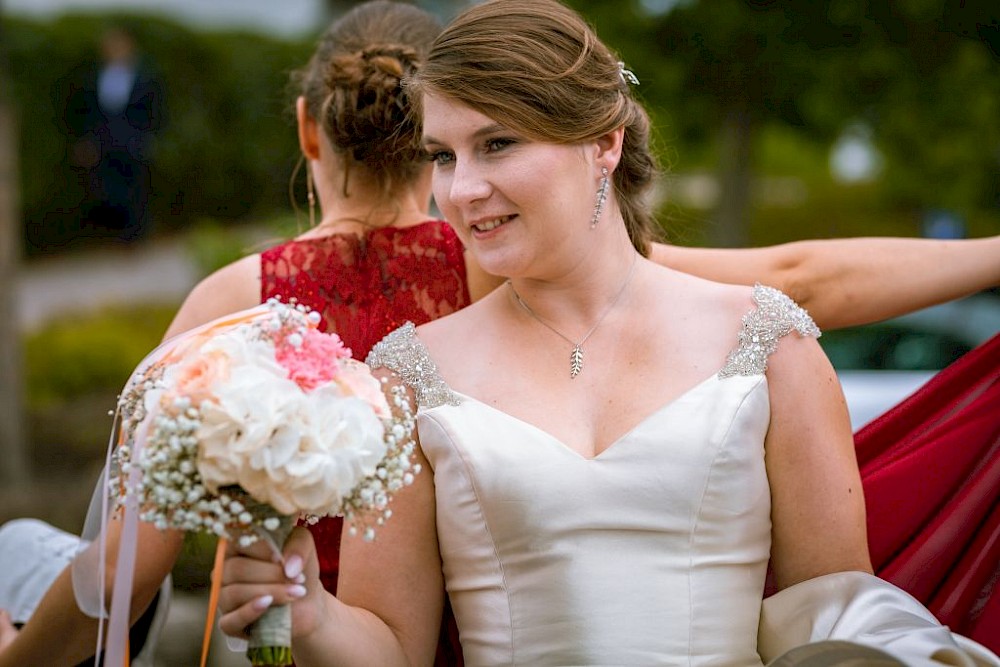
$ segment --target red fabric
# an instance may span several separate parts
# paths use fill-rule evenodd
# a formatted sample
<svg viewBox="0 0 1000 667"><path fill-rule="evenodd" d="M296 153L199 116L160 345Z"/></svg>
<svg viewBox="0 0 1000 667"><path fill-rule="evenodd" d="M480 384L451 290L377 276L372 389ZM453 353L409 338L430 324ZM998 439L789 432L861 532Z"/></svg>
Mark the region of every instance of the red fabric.
<svg viewBox="0 0 1000 667"><path fill-rule="evenodd" d="M350 234L335 234L321 238L286 242L261 253L261 301L277 296L286 301L292 298L320 313L322 331L335 331L352 351L354 358L364 360L373 345L408 320L418 325L456 311L470 303L462 245L450 227L442 221L429 221L413 227L373 229L360 238ZM342 519L324 519L310 527L316 543L323 585L332 592L336 591ZM436 665L462 665L456 627L449 607L446 611Z"/></svg>
<svg viewBox="0 0 1000 667"><path fill-rule="evenodd" d="M876 574L904 589L926 605L944 624L1000 653L1000 596L996 595L1000 576L1000 334L943 370L910 397L854 435L867 505L869 546Z"/></svg>

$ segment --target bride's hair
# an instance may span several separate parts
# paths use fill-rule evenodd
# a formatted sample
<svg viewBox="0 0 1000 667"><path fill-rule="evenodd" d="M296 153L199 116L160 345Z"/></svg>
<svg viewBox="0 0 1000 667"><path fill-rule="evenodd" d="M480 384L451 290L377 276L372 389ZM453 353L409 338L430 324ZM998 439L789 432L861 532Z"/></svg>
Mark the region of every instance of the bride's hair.
<svg viewBox="0 0 1000 667"><path fill-rule="evenodd" d="M400 82L415 73L442 27L433 16L415 6L386 0L375 0L358 6L331 25L321 38L307 66L291 75L296 94L305 97L309 114L318 121L335 151L345 158L345 183L351 170L363 169L365 179L376 184L383 194L412 183L426 164L420 142L420 126L410 108L409 95Z"/></svg>
<svg viewBox="0 0 1000 667"><path fill-rule="evenodd" d="M630 88L632 75L579 15L556 0L492 0L466 10L442 31L414 79L414 88L451 98L534 140L566 144L591 140L622 126L626 130L621 159L613 178L615 193L633 245L646 256L658 229L650 208L649 192L659 169L650 147L650 121L643 107L634 97Z"/></svg>

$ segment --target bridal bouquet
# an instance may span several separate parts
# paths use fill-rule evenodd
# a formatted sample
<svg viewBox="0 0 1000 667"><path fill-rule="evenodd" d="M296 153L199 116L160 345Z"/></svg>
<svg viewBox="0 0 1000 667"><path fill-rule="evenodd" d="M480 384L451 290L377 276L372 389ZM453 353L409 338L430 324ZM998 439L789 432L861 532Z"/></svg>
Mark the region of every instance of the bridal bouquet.
<svg viewBox="0 0 1000 667"><path fill-rule="evenodd" d="M264 537L277 551L298 519L343 515L353 533L361 530L367 540L391 514L388 505L392 494L411 482L419 466L411 466L414 420L402 393L390 393L396 412L391 408L378 381L364 364L352 359L338 336L318 331L319 315L304 308L271 300L262 306L180 338L155 360L137 370L120 399L121 429L115 460L119 471L112 484L119 504L135 503L140 518L161 528L208 532L247 545ZM276 606L255 624L248 654L253 665L291 665L289 608Z"/></svg>

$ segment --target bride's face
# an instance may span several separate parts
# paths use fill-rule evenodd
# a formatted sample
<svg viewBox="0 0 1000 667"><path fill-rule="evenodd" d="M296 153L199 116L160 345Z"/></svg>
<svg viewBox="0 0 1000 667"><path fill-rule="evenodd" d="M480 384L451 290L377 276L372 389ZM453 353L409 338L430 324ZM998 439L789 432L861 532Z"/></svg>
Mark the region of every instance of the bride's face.
<svg viewBox="0 0 1000 667"><path fill-rule="evenodd" d="M533 140L450 98L427 93L424 99L424 144L433 164L433 194L438 207L485 270L495 275L511 277L541 277L558 270L560 257L574 253L574 244L585 242L600 177L600 167L595 165L587 144L564 145Z"/></svg>

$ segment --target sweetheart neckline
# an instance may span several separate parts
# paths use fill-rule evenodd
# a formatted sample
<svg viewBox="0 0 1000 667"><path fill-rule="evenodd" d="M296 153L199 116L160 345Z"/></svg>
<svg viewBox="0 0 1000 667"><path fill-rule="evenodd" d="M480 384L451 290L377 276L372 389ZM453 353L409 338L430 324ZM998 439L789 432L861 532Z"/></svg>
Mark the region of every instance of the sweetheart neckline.
<svg viewBox="0 0 1000 667"><path fill-rule="evenodd" d="M562 450L580 460L586 462L600 462L608 452L618 449L618 445L647 424L697 392L702 388L710 384L714 380L718 383L727 380L733 380L739 377L752 378L766 383L766 375L740 376L734 376L727 378L719 378L718 373L714 373L668 400L625 430L617 437L611 440L606 446L593 456L588 457L571 447L559 438L537 425L504 411L470 395L449 388L452 394L464 400L468 400L542 435L548 440L553 442Z"/></svg>

